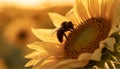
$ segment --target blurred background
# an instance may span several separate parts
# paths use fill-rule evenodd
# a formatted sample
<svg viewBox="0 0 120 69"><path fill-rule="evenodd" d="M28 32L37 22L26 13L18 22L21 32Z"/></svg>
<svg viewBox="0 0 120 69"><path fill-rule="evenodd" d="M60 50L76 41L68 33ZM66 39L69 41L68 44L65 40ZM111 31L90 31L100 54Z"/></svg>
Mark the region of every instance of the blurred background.
<svg viewBox="0 0 120 69"><path fill-rule="evenodd" d="M26 68L24 67L25 63L29 60L24 58L25 55L32 52L33 51L26 47L26 44L36 41L38 41L38 39L32 34L31 29L32 27L39 28L54 28L54 27L48 15L48 12L55 12L64 15L71 9L73 4L74 0L0 0L0 69L32 69L29 67L30 68Z"/></svg>

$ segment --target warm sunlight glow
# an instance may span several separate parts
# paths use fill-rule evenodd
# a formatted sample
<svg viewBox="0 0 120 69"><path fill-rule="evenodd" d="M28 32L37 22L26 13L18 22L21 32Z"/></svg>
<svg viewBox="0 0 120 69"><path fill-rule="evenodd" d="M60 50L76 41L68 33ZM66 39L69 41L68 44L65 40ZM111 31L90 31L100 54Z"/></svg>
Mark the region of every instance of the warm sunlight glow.
<svg viewBox="0 0 120 69"><path fill-rule="evenodd" d="M25 5L29 6L33 5L37 5L43 0L11 0L11 2L21 5Z"/></svg>
<svg viewBox="0 0 120 69"><path fill-rule="evenodd" d="M63 5L60 6L66 5L66 1L68 6L69 3L70 5L73 4L74 0L0 0L0 7L4 7L5 6L12 7L10 6L15 7L23 9L25 8L26 10L26 8L31 9L36 9L41 8L42 9L43 7L44 9L47 4L50 5L58 5L58 3Z"/></svg>
<svg viewBox="0 0 120 69"><path fill-rule="evenodd" d="M21 8L36 8L45 1L43 0L0 0L0 6L15 6Z"/></svg>

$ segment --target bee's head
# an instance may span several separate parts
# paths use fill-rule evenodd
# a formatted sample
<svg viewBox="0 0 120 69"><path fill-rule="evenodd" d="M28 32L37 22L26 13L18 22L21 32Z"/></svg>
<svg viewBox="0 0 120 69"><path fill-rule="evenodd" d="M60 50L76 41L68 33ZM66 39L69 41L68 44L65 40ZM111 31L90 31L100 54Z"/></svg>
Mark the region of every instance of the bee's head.
<svg viewBox="0 0 120 69"><path fill-rule="evenodd" d="M65 28L67 28L67 24L68 25L66 21L62 23L61 26Z"/></svg>
<svg viewBox="0 0 120 69"><path fill-rule="evenodd" d="M63 22L61 26L65 29L67 30L68 29L73 29L73 25L72 22Z"/></svg>
<svg viewBox="0 0 120 69"><path fill-rule="evenodd" d="M68 27L71 29L73 29L73 25L71 21L69 22L68 23Z"/></svg>

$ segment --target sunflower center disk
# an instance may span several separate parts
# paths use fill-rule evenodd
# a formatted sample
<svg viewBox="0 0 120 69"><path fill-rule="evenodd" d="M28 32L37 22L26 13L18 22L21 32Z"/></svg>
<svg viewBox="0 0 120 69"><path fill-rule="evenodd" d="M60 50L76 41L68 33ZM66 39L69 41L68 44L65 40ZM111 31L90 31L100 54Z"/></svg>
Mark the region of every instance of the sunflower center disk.
<svg viewBox="0 0 120 69"><path fill-rule="evenodd" d="M93 53L98 47L99 49L99 42L103 40L107 37L111 27L111 23L108 21L104 19L100 18L92 18L90 19L89 19L80 24L76 29L75 27L75 32L71 32L68 36L68 41L65 42L65 49L64 47L65 51L65 57L68 58L77 58L80 54L85 53Z"/></svg>

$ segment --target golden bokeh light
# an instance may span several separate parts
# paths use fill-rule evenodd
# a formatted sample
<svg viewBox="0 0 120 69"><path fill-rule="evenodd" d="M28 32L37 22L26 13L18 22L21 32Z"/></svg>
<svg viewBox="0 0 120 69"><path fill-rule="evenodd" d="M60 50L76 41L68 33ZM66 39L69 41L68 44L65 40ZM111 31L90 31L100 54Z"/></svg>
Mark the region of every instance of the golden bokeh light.
<svg viewBox="0 0 120 69"><path fill-rule="evenodd" d="M9 6L11 6L16 7L22 9L20 8L24 9L28 8L29 9L35 9L46 8L47 4L48 6L53 5L51 6L55 5L53 6L58 5L58 3L63 5L59 5L61 6L65 6L67 1L67 5L69 5L73 4L74 0L56 0L58 1L54 0L0 0L0 7Z"/></svg>

